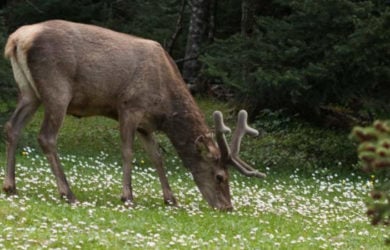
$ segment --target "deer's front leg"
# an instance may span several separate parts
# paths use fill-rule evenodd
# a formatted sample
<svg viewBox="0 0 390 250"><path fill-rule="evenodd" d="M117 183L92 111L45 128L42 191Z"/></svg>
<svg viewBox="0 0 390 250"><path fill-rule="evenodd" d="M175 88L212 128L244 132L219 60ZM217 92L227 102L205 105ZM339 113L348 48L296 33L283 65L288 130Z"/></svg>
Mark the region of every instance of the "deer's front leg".
<svg viewBox="0 0 390 250"><path fill-rule="evenodd" d="M165 204L170 205L177 206L177 201L172 192L169 184L166 175L163 164L163 160L160 152L158 148L158 145L152 133L142 132L140 132L139 135L147 154L148 154L154 165L157 171L160 181L162 188L163 196Z"/></svg>
<svg viewBox="0 0 390 250"><path fill-rule="evenodd" d="M121 199L126 205L132 205L133 201L133 195L131 182L132 174L132 166L131 164L133 152L132 154L132 145L131 147L132 142L122 140L122 148L123 170L123 179L122 183L123 185L123 189Z"/></svg>
<svg viewBox="0 0 390 250"><path fill-rule="evenodd" d="M133 145L136 129L140 119L141 115L128 112L129 111L125 110L120 113L119 118L120 128L120 132L122 147L123 172L123 189L121 199L125 204L131 206L133 202L133 195L131 182L132 180L132 167L133 149Z"/></svg>

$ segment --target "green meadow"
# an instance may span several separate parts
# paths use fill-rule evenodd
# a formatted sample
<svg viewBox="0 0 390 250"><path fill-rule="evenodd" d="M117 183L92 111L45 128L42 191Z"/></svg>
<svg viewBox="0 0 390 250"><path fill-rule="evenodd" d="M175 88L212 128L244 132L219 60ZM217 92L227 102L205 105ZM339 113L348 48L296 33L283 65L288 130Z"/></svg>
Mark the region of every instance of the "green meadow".
<svg viewBox="0 0 390 250"><path fill-rule="evenodd" d="M53 176L46 160L40 150L35 139L42 117L40 110L21 138L17 159L17 196L10 196L0 193L0 249L7 249L385 249L386 228L371 226L365 214L366 208L365 204L371 185L376 181L375 176L368 176L352 170L351 166L344 166L349 171L342 171L344 162L334 161L335 167L321 167L301 168L296 162L306 166L305 157L296 156L292 162L287 155L281 168L264 160L263 152L268 150L266 141L282 140L272 133L258 138L246 138L242 146L243 157L254 166L268 175L266 179L256 179L244 177L231 168L231 187L234 212L221 212L212 210L202 198L189 173L183 166L166 137L162 133L158 135L165 160L168 177L179 204L178 208L164 205L160 185L154 169L141 148L137 145L134 159L133 186L135 197L135 206L131 208L125 207L120 201L122 175L119 142L116 122L102 118L79 119L67 117L59 138L59 149L63 165L72 188L80 203L76 205L69 205L59 197ZM220 107L229 114L230 108L221 104L200 100L200 104L209 120L212 109ZM0 165L5 166L4 145L1 145ZM234 127L233 114L227 122ZM4 179L4 171L0 171L0 179Z"/></svg>

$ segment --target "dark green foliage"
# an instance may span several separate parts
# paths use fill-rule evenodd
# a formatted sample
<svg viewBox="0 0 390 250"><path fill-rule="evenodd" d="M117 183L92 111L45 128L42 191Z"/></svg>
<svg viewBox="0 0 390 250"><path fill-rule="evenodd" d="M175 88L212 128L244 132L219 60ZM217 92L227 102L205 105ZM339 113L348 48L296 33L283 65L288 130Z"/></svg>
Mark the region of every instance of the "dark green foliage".
<svg viewBox="0 0 390 250"><path fill-rule="evenodd" d="M222 5L221 1L217 4L216 23L217 28L216 32L216 36L224 39L240 31L241 6L241 1L233 0L225 0Z"/></svg>
<svg viewBox="0 0 390 250"><path fill-rule="evenodd" d="M12 81L12 74L10 65L8 61L1 55L0 58L0 87L3 91L0 91L0 103L5 100L8 95L10 95L14 94L14 90L12 90L12 85L10 84ZM4 48L6 41L7 35L5 31L5 27L3 21L0 16L0 48ZM3 110L0 105L0 112Z"/></svg>
<svg viewBox="0 0 390 250"><path fill-rule="evenodd" d="M287 116L280 111L276 112L264 111L252 126L262 130L261 139L257 140L252 153L248 147L243 151L249 154L244 156L250 159L251 155L256 155L256 158L261 159L261 168L268 167L273 171L281 170L284 171L290 171L295 169L299 169L305 172L311 173L319 168L328 170L334 172L351 171L353 165L357 163L357 158L354 152L354 145L348 140L348 136L343 132L320 128L304 122L297 120L297 118Z"/></svg>
<svg viewBox="0 0 390 250"><path fill-rule="evenodd" d="M77 1L65 0L55 0L51 1L41 0L36 0L34 1L21 1L9 4L5 10L5 14L9 30L7 31L11 32L22 25L34 23L50 19L66 19L74 21L91 23L103 20L107 20L110 14L110 7L112 7L111 1L104 1L82 0Z"/></svg>
<svg viewBox="0 0 390 250"><path fill-rule="evenodd" d="M371 223L374 225L382 224L388 226L390 225L390 121L376 121L373 126L362 128L364 127L355 127L351 136L359 141L358 154L361 164L362 169L367 172L372 174L373 180L374 178L371 194L371 198L372 198L368 204L368 209L367 214L371 219Z"/></svg>
<svg viewBox="0 0 390 250"><path fill-rule="evenodd" d="M11 68L8 61L1 55L0 58L0 144L3 138L3 126L10 112L11 108L12 101L16 98L16 89L13 84L13 77L12 73ZM0 48L4 48L6 41L6 37L7 37L3 20L0 15Z"/></svg>
<svg viewBox="0 0 390 250"><path fill-rule="evenodd" d="M265 16L258 16L256 31L250 38L236 34L224 40L217 40L207 51L202 60L206 65L204 72L206 76L216 78L234 89L239 100L244 100L249 108L257 112L265 108L279 109L283 108L309 115L319 113L320 107L335 103L347 106L351 101L358 99L361 103L373 98L385 98L389 93L388 81L390 72L390 32L389 27L390 13L384 5L376 5L371 1L332 0L308 1L299 0L293 1L273 1L275 8L279 8L284 15L276 17L271 15Z"/></svg>
<svg viewBox="0 0 390 250"><path fill-rule="evenodd" d="M21 26L51 19L63 19L71 21L94 24L122 32L156 40L163 44L171 36L175 29L175 24L180 6L180 0L167 0L158 2L152 1L130 0L125 1L93 0L81 0L77 1L65 0L36 0L32 1L22 1L9 4L4 10L4 15L9 33ZM179 38L179 46L175 47L175 52L184 50L185 36ZM185 22L189 22L186 18Z"/></svg>

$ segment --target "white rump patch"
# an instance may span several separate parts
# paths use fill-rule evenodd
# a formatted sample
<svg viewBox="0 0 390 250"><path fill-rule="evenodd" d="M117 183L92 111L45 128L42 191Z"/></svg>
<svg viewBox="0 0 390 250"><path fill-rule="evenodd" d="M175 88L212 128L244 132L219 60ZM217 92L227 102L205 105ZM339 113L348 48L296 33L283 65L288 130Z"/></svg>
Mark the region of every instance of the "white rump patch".
<svg viewBox="0 0 390 250"><path fill-rule="evenodd" d="M19 88L22 93L27 93L30 95L35 96L40 99L40 97L39 92L38 92L26 63L26 60L22 61L20 57L18 57L18 63L14 57L11 57L10 59L13 71L13 74L16 82Z"/></svg>
<svg viewBox="0 0 390 250"><path fill-rule="evenodd" d="M13 70L15 80L19 87L20 91L31 94L35 96L40 99L40 95L37 89L27 63L27 53L33 42L34 38L42 29L39 25L31 25L29 26L24 26L19 29L13 34L11 35L15 42L16 49L14 54L10 56L10 59Z"/></svg>

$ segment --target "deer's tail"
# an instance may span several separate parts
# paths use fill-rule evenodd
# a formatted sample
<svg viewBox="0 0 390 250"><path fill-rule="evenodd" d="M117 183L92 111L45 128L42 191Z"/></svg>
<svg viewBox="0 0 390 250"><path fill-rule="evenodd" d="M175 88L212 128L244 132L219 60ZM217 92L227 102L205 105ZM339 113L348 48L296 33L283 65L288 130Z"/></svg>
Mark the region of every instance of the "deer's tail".
<svg viewBox="0 0 390 250"><path fill-rule="evenodd" d="M9 36L5 48L4 56L10 60L12 66L14 77L19 89L22 94L27 94L31 96L35 96L36 98L40 99L40 95L37 88L28 66L27 59L27 54L32 44L34 37L28 34L24 33L20 30L18 30Z"/></svg>

